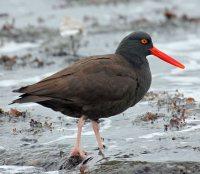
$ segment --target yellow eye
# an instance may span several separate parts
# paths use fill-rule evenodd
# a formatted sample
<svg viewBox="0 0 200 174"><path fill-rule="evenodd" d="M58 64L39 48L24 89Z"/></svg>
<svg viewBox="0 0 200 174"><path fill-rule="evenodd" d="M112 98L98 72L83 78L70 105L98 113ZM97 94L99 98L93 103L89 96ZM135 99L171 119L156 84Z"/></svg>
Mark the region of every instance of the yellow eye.
<svg viewBox="0 0 200 174"><path fill-rule="evenodd" d="M141 43L145 45L146 44L148 43L147 39L141 39Z"/></svg>

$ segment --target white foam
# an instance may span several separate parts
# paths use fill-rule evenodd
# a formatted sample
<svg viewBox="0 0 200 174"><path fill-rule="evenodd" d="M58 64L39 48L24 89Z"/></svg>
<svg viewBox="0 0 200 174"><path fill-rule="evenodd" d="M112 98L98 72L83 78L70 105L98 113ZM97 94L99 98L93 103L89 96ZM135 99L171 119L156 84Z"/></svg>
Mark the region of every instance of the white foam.
<svg viewBox="0 0 200 174"><path fill-rule="evenodd" d="M186 123L187 123L200 122L200 120L198 119L186 119Z"/></svg>
<svg viewBox="0 0 200 174"><path fill-rule="evenodd" d="M162 136L167 134L164 132L156 132L154 133L153 133L148 134L144 135L138 137L144 139L149 139L154 137L157 136Z"/></svg>
<svg viewBox="0 0 200 174"><path fill-rule="evenodd" d="M179 132L186 132L193 131L199 129L200 129L200 125L197 125L189 127L186 129L178 131Z"/></svg>
<svg viewBox="0 0 200 174"><path fill-rule="evenodd" d="M133 138L129 137L131 138L128 138L124 139L128 142L131 142L135 139Z"/></svg>
<svg viewBox="0 0 200 174"><path fill-rule="evenodd" d="M76 35L81 32L77 29L71 29L73 30L69 30L63 31L60 33L62 37L71 36Z"/></svg>
<svg viewBox="0 0 200 174"><path fill-rule="evenodd" d="M137 138L147 139L154 138L152 137L159 136L163 136L168 135L172 133L175 133L173 134L178 133L182 133L187 132L194 131L198 129L200 129L200 125L194 125L196 126L191 126L186 128L186 129L181 130L172 132L156 132L140 136Z"/></svg>
<svg viewBox="0 0 200 174"><path fill-rule="evenodd" d="M48 171L50 172L45 172L45 174L59 174L59 171Z"/></svg>
<svg viewBox="0 0 200 174"><path fill-rule="evenodd" d="M72 128L59 127L57 130L63 130L72 131L76 131L78 129L76 127Z"/></svg>
<svg viewBox="0 0 200 174"><path fill-rule="evenodd" d="M0 87L6 87L13 86L17 84L17 80L1 80L0 83Z"/></svg>
<svg viewBox="0 0 200 174"><path fill-rule="evenodd" d="M0 54L3 54L10 53L25 49L38 47L40 45L37 43L32 43L26 42L22 43L11 42L7 43L1 47L0 48Z"/></svg>
<svg viewBox="0 0 200 174"><path fill-rule="evenodd" d="M175 76L177 77L171 76L165 76L167 77L163 77L169 81L173 82L173 83L184 86L185 85L193 85L191 84L196 83L200 82L200 77L190 76Z"/></svg>
<svg viewBox="0 0 200 174"><path fill-rule="evenodd" d="M32 172L36 172L35 171L36 168L32 166L21 166L7 165L3 165L1 166L0 167L0 173L2 171L10 174L21 173L22 172L29 171L29 174L32 170Z"/></svg>
<svg viewBox="0 0 200 174"><path fill-rule="evenodd" d="M22 108L26 108L27 110L27 107L34 107L39 105L36 103L24 103L22 104L21 104L17 107Z"/></svg>

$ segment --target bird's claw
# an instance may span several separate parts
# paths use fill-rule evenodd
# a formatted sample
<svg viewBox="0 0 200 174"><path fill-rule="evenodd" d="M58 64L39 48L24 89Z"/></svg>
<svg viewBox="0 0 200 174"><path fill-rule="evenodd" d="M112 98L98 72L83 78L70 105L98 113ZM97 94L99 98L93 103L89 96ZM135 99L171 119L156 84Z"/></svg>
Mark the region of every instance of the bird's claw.
<svg viewBox="0 0 200 174"><path fill-rule="evenodd" d="M97 150L101 150L102 149L103 150L107 147L103 144L101 148L99 147L98 146Z"/></svg>
<svg viewBox="0 0 200 174"><path fill-rule="evenodd" d="M103 148L100 149L99 147L99 153L98 154L102 156L104 159L105 157L104 151L105 147L104 145Z"/></svg>
<svg viewBox="0 0 200 174"><path fill-rule="evenodd" d="M87 154L88 153L83 150L79 148L74 147L71 151L70 156L73 156L71 157L75 156L79 156L83 159L85 159L87 155Z"/></svg>

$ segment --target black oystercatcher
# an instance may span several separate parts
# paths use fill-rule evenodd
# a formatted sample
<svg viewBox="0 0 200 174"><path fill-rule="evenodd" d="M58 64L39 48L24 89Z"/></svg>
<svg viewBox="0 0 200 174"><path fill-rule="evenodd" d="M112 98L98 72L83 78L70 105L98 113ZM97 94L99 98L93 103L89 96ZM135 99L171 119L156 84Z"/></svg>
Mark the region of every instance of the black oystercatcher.
<svg viewBox="0 0 200 174"><path fill-rule="evenodd" d="M79 155L84 158L85 154L84 151L80 149L82 128L86 119L91 119L92 125L97 141L99 149L102 153L104 147L102 138L101 137L99 131L98 119L103 118L110 117L120 113L133 106L140 101L149 89L151 82L151 74L148 61L145 57L152 54L169 63L183 69L185 65L183 65L169 56L154 47L150 35L144 32L134 32L127 36L122 40L114 54L95 56L87 57L80 60L63 70L35 84L18 89L13 92L23 93L18 100L13 101L13 103L19 103L34 102L57 111L59 111L68 116L79 118L78 125L78 130L76 142L71 154L73 156Z"/></svg>

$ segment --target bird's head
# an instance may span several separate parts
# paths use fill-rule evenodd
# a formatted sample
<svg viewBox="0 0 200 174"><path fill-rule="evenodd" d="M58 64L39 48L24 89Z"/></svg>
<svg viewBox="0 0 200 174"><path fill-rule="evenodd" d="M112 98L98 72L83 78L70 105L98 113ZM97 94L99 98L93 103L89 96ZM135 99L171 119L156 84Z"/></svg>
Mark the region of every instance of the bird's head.
<svg viewBox="0 0 200 174"><path fill-rule="evenodd" d="M135 62L141 62L146 59L146 56L151 55L153 55L173 65L183 69L185 68L185 66L173 58L159 50L153 45L150 35L144 32L134 32L125 37L121 42L118 47L116 51L116 53L128 58L130 61Z"/></svg>

